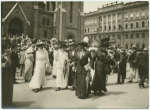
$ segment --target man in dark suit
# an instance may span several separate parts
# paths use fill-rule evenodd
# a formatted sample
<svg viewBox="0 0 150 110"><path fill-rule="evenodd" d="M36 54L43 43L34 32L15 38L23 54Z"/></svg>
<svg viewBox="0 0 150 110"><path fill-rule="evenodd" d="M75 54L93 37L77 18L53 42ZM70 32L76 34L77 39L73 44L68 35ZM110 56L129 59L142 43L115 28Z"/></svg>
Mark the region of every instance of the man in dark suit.
<svg viewBox="0 0 150 110"><path fill-rule="evenodd" d="M127 60L125 50L121 50L120 53L120 58L118 68L119 66L118 75L117 84L120 84L120 77L121 75L122 79L121 83L124 83L124 81L126 74L126 58Z"/></svg>
<svg viewBox="0 0 150 110"><path fill-rule="evenodd" d="M72 89L73 90L75 90L76 86L75 88L76 83L75 78L76 80L75 76L76 77L74 70L73 72L72 69L73 65L75 56L76 48L76 44L74 40L70 40L69 42L70 50L68 53L68 55L70 63L69 72L68 85L73 86Z"/></svg>
<svg viewBox="0 0 150 110"><path fill-rule="evenodd" d="M115 50L114 54L114 58L117 63L120 59L120 55L118 50ZM113 70L113 73L117 73L118 71L118 66L116 65Z"/></svg>
<svg viewBox="0 0 150 110"><path fill-rule="evenodd" d="M17 51L17 46L15 42L13 42L12 45L11 49L10 58L12 61L12 66L11 64L12 70L14 81L14 83L17 84L16 80L15 79L16 71L16 67L19 67L19 59Z"/></svg>
<svg viewBox="0 0 150 110"><path fill-rule="evenodd" d="M145 78L149 77L148 76L148 72L149 62L148 57L141 49L140 51L137 55L135 59L135 63L137 66L139 73L140 77L140 81L139 86L140 88L145 86L144 85Z"/></svg>

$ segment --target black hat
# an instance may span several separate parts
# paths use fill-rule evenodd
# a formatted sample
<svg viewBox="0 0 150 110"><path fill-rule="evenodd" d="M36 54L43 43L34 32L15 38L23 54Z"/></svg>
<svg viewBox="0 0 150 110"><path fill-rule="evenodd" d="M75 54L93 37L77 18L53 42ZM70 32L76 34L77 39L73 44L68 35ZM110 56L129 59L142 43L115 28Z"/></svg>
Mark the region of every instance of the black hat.
<svg viewBox="0 0 150 110"><path fill-rule="evenodd" d="M59 42L61 43L59 43L61 48L65 48L66 46L66 42L62 41Z"/></svg>
<svg viewBox="0 0 150 110"><path fill-rule="evenodd" d="M109 38L102 38L100 44L101 47L109 47Z"/></svg>
<svg viewBox="0 0 150 110"><path fill-rule="evenodd" d="M81 45L85 47L89 46L87 45L89 44L83 41L78 43L77 44L77 45Z"/></svg>

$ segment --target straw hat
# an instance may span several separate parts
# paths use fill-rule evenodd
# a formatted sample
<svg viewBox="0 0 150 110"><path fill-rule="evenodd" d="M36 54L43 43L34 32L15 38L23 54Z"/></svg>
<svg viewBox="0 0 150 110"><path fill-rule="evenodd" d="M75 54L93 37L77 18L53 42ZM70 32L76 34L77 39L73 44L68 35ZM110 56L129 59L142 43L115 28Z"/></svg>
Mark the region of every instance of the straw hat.
<svg viewBox="0 0 150 110"><path fill-rule="evenodd" d="M38 46L44 46L46 44L44 42L40 41L35 45Z"/></svg>
<svg viewBox="0 0 150 110"><path fill-rule="evenodd" d="M34 51L32 47L33 46L29 47L26 51L26 53L33 53Z"/></svg>

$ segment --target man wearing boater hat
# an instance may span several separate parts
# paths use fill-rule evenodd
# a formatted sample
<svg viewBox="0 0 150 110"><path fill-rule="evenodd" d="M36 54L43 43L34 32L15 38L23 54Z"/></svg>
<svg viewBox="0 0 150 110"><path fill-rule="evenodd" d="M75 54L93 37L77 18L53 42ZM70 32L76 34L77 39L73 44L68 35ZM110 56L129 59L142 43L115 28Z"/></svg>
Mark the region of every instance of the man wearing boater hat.
<svg viewBox="0 0 150 110"><path fill-rule="evenodd" d="M75 40L71 39L69 41L70 51L68 53L69 60L70 62L69 73L68 84L69 86L73 86L72 89L73 90L75 90L76 87L74 86L76 85L75 78L76 76L74 71L72 71L72 67L74 63L75 54L76 50L76 44Z"/></svg>

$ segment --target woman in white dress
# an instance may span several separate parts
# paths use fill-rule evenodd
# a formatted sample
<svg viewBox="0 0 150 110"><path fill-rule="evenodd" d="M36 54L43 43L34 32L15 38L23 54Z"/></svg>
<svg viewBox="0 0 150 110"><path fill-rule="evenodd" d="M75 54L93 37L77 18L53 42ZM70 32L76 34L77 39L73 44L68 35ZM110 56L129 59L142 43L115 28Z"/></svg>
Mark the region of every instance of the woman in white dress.
<svg viewBox="0 0 150 110"><path fill-rule="evenodd" d="M38 51L36 51L36 59L35 63L36 61L35 67L34 74L30 82L29 87L33 89L34 90L36 91L34 92L39 92L39 91L44 85L45 87L47 83L45 75L46 68L50 65L49 64L48 52L43 49L44 45L44 44L43 42L39 42L38 44L37 42Z"/></svg>
<svg viewBox="0 0 150 110"><path fill-rule="evenodd" d="M68 54L65 50L65 45L66 47L65 43L62 42L60 45L60 48L57 54L57 64L56 69L57 67L56 74L57 72L56 85L56 91L60 90L62 88L66 88L67 90L68 76L68 70L67 66Z"/></svg>

